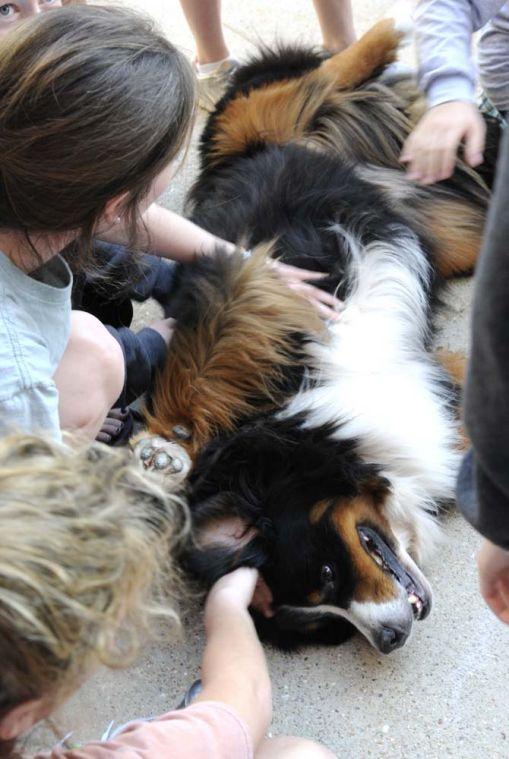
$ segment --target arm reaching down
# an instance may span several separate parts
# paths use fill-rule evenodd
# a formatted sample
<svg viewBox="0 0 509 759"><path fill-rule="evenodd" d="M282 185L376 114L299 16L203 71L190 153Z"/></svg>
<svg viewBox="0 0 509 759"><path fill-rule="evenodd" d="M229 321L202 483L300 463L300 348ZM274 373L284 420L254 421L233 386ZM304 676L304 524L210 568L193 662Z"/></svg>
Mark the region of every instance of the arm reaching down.
<svg viewBox="0 0 509 759"><path fill-rule="evenodd" d="M195 702L204 701L216 701L233 708L244 721L251 735L255 749L263 739L270 722L272 712L270 680L264 653L248 610L254 593L258 577L257 570L243 567L221 578L213 587L207 600L205 611L205 624L207 639L202 665L202 675L203 691Z"/></svg>

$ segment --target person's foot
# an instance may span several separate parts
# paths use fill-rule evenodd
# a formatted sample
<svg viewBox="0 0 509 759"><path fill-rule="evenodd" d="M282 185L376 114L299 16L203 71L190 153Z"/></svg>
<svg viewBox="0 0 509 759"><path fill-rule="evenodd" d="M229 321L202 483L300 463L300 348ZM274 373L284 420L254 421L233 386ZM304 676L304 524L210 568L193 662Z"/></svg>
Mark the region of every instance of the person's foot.
<svg viewBox="0 0 509 759"><path fill-rule="evenodd" d="M133 423L131 412L127 409L113 408L110 411L96 437L97 441L111 446L126 445L129 438L132 433Z"/></svg>
<svg viewBox="0 0 509 759"><path fill-rule="evenodd" d="M196 75L198 82L198 103L201 108L209 112L213 112L216 104L224 94L230 83L234 72L240 63L234 58L230 57L215 64L209 64L203 65L195 64Z"/></svg>

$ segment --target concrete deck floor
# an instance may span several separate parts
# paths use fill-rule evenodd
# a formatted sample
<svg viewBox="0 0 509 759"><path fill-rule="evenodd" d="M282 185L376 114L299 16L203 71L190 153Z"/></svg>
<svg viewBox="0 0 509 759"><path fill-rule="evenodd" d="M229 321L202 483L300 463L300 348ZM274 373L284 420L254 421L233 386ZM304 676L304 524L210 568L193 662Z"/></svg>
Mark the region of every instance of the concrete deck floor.
<svg viewBox="0 0 509 759"><path fill-rule="evenodd" d="M394 759L439 759L446 756L469 759L509 757L509 632L490 614L478 595L474 560L478 539L457 514L445 519L445 543L427 570L435 591L435 605L430 618L417 626L405 648L387 657L378 656L359 635L341 647L311 647L289 655L267 647L274 692L274 717L271 732L308 736L323 742L342 758L387 757ZM197 676L203 643L199 610L186 613L181 644L165 630L161 641L147 649L137 665L124 672L98 672L61 711L56 721L64 733L74 730L76 740L96 739L113 719L119 724L137 717L155 715L173 707L190 681ZM240 57L252 49L257 40L298 39L319 43L320 39L311 0L242 0L223 0L224 20L231 47ZM443 315L439 344L454 349L467 349L471 283L462 280L451 287L448 311ZM154 14L172 39L192 56L192 39L183 19L178 0L131 0L130 4ZM392 6L389 0L353 0L357 30L361 33ZM175 210L181 210L183 197L196 171L194 157L181 171L163 202ZM30 738L32 748L51 745L55 739L44 729L38 728ZM137 313L138 323L146 323L155 314L152 306L142 306Z"/></svg>

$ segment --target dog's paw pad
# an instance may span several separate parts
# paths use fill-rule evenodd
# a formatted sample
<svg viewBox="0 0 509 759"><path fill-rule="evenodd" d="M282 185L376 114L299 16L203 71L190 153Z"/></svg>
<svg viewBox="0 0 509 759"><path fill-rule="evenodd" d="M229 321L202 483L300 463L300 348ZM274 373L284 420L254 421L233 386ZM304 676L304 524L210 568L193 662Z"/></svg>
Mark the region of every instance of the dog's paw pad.
<svg viewBox="0 0 509 759"><path fill-rule="evenodd" d="M185 450L177 443L168 441L158 436L144 438L138 441L134 449L134 455L141 463L144 469L154 471L164 475L171 476L175 482L181 482L187 475L191 467L191 459Z"/></svg>

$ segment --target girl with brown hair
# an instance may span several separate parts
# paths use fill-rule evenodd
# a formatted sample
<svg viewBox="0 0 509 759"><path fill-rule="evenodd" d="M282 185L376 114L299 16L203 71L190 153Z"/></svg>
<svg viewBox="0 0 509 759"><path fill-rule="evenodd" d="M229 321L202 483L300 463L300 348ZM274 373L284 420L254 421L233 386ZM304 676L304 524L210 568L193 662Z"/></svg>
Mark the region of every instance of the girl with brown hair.
<svg viewBox="0 0 509 759"><path fill-rule="evenodd" d="M92 439L99 431L109 410L121 398L131 400L146 388L171 339L171 320L162 320L143 331L143 340L126 330L107 329L91 314L104 315L77 298L74 306L92 312L70 311L71 276L65 262L57 254L71 243L81 251L81 263L90 262L93 236L128 245L133 249L152 247L161 256L189 262L198 253L209 253L219 244L234 248L153 202L170 180L172 162L186 141L194 108L194 79L187 61L144 20L118 10L75 8L61 9L61 2L20 1L0 4L0 38L10 29L0 49L0 286L3 296L0 305L0 366L6 370L0 383L0 426L48 431L58 438L61 429L78 431L83 439ZM280 265L280 275L330 317L331 296L306 283L309 273ZM155 288L140 297L168 291L169 267L157 268ZM123 251L121 269L133 259L133 253ZM40 17L18 27L17 21L36 15ZM112 419L113 432L122 425L121 419ZM56 8L58 13L41 12Z"/></svg>
<svg viewBox="0 0 509 759"><path fill-rule="evenodd" d="M124 358L118 343L92 315L70 310L71 274L65 261L57 253L74 242L83 264L89 263L92 237L98 234L130 243L132 249L145 242L149 224L152 237L168 219L153 202L170 181L171 165L187 138L194 108L193 75L184 57L144 19L117 9L74 7L43 14L16 28L1 41L0 60L0 333L0 417L1 427L45 431L58 438L61 429L78 431L84 439L93 439L124 385ZM174 251L212 249L217 240L171 213ZM159 330L168 342L170 325L165 321Z"/></svg>
<svg viewBox="0 0 509 759"><path fill-rule="evenodd" d="M164 360L171 331L171 322L159 320L137 334L128 329L133 317L131 298L138 301L153 297L166 307L173 274L173 266L161 257L140 253L136 255L125 247L94 238L93 245L94 267L85 271L75 270L71 300L73 310L88 312L107 326L108 335L95 320L82 315L73 314L78 348L85 338L88 351L95 355L103 345L105 356L98 363L106 369L108 361L121 370L122 352L125 369L125 377L122 395L116 402L123 405L130 402L147 390L151 383L155 372ZM171 258L192 259L199 248L211 249L215 241L172 213L153 204L144 221L149 235L158 241L164 254ZM0 1L0 40L10 32L17 33L20 23L62 8L62 5L77 5L79 0L19 0L4 4ZM117 437L124 426L125 415L117 411L103 424L98 438L108 442ZM194 96L189 85L183 82L175 91L164 87L162 93L190 99ZM73 243L62 251L63 258L72 262ZM117 239L121 231L120 224L118 229L103 233ZM79 333L82 321L85 329L81 339ZM126 423L122 437L129 433ZM26 65L31 65L31 58L25 58ZM179 138L178 128L174 138Z"/></svg>

